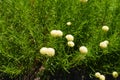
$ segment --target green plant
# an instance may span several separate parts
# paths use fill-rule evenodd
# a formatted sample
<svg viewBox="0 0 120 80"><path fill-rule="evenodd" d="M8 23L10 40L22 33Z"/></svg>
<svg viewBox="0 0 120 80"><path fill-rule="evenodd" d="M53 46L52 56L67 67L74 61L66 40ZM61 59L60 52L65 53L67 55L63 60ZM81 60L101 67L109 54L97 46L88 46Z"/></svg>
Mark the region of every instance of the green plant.
<svg viewBox="0 0 120 80"><path fill-rule="evenodd" d="M78 0L31 0L27 1L23 0L17 1L18 0L11 1L13 0L8 0L4 1L0 0L0 56L0 72L4 73L0 75L1 76L7 74L12 77L23 74L31 70L35 66L36 62L37 61L41 62L45 69L42 76L46 77L49 76L44 74L50 72L50 74L54 75L55 71L61 69L61 70L69 72L70 69L79 66L80 66L81 69L83 66L88 68L87 71L90 76L94 74L94 73L98 71L104 74L111 74L111 72L115 70L116 71L120 72L120 67L119 69L120 63L120 58L119 60L120 54L119 55L120 49L120 18L120 11L119 9L120 5L118 0L103 0L105 1L97 0L94 1L90 0L85 3L83 3ZM42 55L39 51L42 47L51 47L55 49L55 54L52 58L46 55ZM67 44L68 41L67 41L65 37L68 34L72 34L74 36L74 40L75 46L70 48ZM60 30L64 33L62 37L52 37L50 33L53 30ZM104 49L100 49L99 43L105 40L109 41L108 47ZM79 50L80 45L81 46L86 46L88 50L87 54L81 54ZM110 31L106 32L102 31L102 26L108 26ZM68 26L67 22L71 22L70 26L69 24Z"/></svg>

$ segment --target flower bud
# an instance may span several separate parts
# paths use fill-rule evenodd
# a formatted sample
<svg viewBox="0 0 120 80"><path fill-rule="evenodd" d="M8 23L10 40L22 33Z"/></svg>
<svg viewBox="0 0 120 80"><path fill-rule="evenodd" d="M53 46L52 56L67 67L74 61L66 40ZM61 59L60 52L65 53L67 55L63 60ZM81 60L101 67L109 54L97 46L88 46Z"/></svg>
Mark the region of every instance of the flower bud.
<svg viewBox="0 0 120 80"><path fill-rule="evenodd" d="M53 30L50 32L51 36L55 37L59 37L63 36L63 32L60 30Z"/></svg>
<svg viewBox="0 0 120 80"><path fill-rule="evenodd" d="M68 41L68 43L67 43L69 47L74 47L74 45L75 45L73 41Z"/></svg>
<svg viewBox="0 0 120 80"><path fill-rule="evenodd" d="M99 46L103 49L103 48L107 48L107 43L105 42L101 42Z"/></svg>
<svg viewBox="0 0 120 80"><path fill-rule="evenodd" d="M95 75L96 78L100 78L100 75L102 75L98 72L96 72Z"/></svg>
<svg viewBox="0 0 120 80"><path fill-rule="evenodd" d="M47 50L47 48L46 47L42 47L40 50L40 53L44 55L46 54Z"/></svg>
<svg viewBox="0 0 120 80"><path fill-rule="evenodd" d="M85 54L89 51L88 50L85 46L81 46L79 49L80 53Z"/></svg>
<svg viewBox="0 0 120 80"><path fill-rule="evenodd" d="M107 26L103 26L102 29L103 31L107 32L109 29L109 27Z"/></svg>
<svg viewBox="0 0 120 80"><path fill-rule="evenodd" d="M100 75L99 79L101 80L105 80L105 76L104 75Z"/></svg>
<svg viewBox="0 0 120 80"><path fill-rule="evenodd" d="M89 0L81 0L79 1L84 3L88 1Z"/></svg>
<svg viewBox="0 0 120 80"><path fill-rule="evenodd" d="M57 33L56 35L57 31L58 30L53 30L50 32L51 36L56 37L57 37Z"/></svg>
<svg viewBox="0 0 120 80"><path fill-rule="evenodd" d="M113 77L116 78L118 77L118 74L115 70L112 74Z"/></svg>
<svg viewBox="0 0 120 80"><path fill-rule="evenodd" d="M47 48L47 55L52 57L53 56L55 55L55 50L52 48Z"/></svg>
<svg viewBox="0 0 120 80"><path fill-rule="evenodd" d="M109 42L108 40L107 40L104 41L108 46Z"/></svg>
<svg viewBox="0 0 120 80"><path fill-rule="evenodd" d="M63 36L63 32L61 30L57 30L57 36L59 37Z"/></svg>
<svg viewBox="0 0 120 80"><path fill-rule="evenodd" d="M69 41L73 41L74 39L74 37L70 34L66 35L65 38Z"/></svg>
<svg viewBox="0 0 120 80"><path fill-rule="evenodd" d="M70 22L65 23L69 26L73 23Z"/></svg>

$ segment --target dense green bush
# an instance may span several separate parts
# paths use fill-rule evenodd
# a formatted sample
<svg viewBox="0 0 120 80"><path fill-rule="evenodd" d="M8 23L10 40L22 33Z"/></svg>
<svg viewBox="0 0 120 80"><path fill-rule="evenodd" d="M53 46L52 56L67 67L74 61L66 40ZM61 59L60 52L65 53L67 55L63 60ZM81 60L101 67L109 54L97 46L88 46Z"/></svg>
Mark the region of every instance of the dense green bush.
<svg viewBox="0 0 120 80"><path fill-rule="evenodd" d="M116 71L120 72L120 26L120 8L119 10L120 5L120 1L118 0L89 0L88 2L84 3L83 3L78 0L22 0L0 0L0 73L1 71L0 77L7 74L8 75L12 77L14 77L18 75L26 73L28 71L32 70L33 67L36 66L36 61L41 62L45 69L43 73L44 75L41 74L43 72L40 72L41 77L42 76L46 77L49 76L45 73L49 73L53 75L54 75L55 71L60 70L67 71L68 73L70 69L79 66L80 70L83 67L88 68L87 71L89 75L94 75L95 72L99 72L103 74L110 74L113 72L111 71ZM52 58L46 55L42 55L39 51L42 47L51 47L55 49L55 54ZM73 47L68 47L66 38L64 37L68 34L72 34L74 36L74 40L75 46ZM60 30L64 33L62 37L55 38L50 35L51 30ZM105 40L109 40L109 46L105 49L101 49L99 45L99 43ZM80 53L79 48L81 46L86 46L88 50L88 54L84 55ZM102 26L105 26L106 24L109 28L109 32L105 32L102 30ZM69 26L65 24L70 21L72 24Z"/></svg>

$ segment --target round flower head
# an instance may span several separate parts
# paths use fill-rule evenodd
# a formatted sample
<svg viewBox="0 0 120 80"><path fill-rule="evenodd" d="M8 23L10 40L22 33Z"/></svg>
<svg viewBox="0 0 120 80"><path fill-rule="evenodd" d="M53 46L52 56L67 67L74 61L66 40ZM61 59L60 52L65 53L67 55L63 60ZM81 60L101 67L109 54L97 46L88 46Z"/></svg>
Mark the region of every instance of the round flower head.
<svg viewBox="0 0 120 80"><path fill-rule="evenodd" d="M96 78L100 78L100 75L102 75L98 72L96 72L95 75Z"/></svg>
<svg viewBox="0 0 120 80"><path fill-rule="evenodd" d="M89 51L88 50L85 46L81 46L79 49L80 53L85 54Z"/></svg>
<svg viewBox="0 0 120 80"><path fill-rule="evenodd" d="M101 42L99 46L103 49L103 48L107 48L107 43L105 42Z"/></svg>
<svg viewBox="0 0 120 80"><path fill-rule="evenodd" d="M108 46L109 42L108 40L107 40L104 41Z"/></svg>
<svg viewBox="0 0 120 80"><path fill-rule="evenodd" d="M63 32L60 30L53 30L50 32L51 36L55 37L59 37L63 36Z"/></svg>
<svg viewBox="0 0 120 80"><path fill-rule="evenodd" d="M118 72L114 71L113 70L112 75L115 79L116 78L118 77Z"/></svg>
<svg viewBox="0 0 120 80"><path fill-rule="evenodd" d="M63 36L63 32L61 30L57 30L57 36L59 37Z"/></svg>
<svg viewBox="0 0 120 80"><path fill-rule="evenodd" d="M57 31L58 30L53 30L50 32L51 36L56 37L57 37L57 33L56 35Z"/></svg>
<svg viewBox="0 0 120 80"><path fill-rule="evenodd" d="M81 0L79 1L84 3L88 1L89 0Z"/></svg>
<svg viewBox="0 0 120 80"><path fill-rule="evenodd" d="M47 55L51 57L55 55L55 50L52 48L47 48Z"/></svg>
<svg viewBox="0 0 120 80"><path fill-rule="evenodd" d="M107 26L103 26L102 29L103 31L107 32L109 29L109 27Z"/></svg>
<svg viewBox="0 0 120 80"><path fill-rule="evenodd" d="M68 43L67 43L69 47L74 47L74 45L75 45L73 41L68 41Z"/></svg>
<svg viewBox="0 0 120 80"><path fill-rule="evenodd" d="M74 37L70 34L66 35L65 38L69 41L73 41L74 39Z"/></svg>
<svg viewBox="0 0 120 80"><path fill-rule="evenodd" d="M65 23L69 26L73 23L70 22Z"/></svg>
<svg viewBox="0 0 120 80"><path fill-rule="evenodd" d="M42 47L40 50L40 53L44 55L47 53L47 48L46 47Z"/></svg>
<svg viewBox="0 0 120 80"><path fill-rule="evenodd" d="M100 75L99 79L101 80L105 80L105 76L104 75Z"/></svg>

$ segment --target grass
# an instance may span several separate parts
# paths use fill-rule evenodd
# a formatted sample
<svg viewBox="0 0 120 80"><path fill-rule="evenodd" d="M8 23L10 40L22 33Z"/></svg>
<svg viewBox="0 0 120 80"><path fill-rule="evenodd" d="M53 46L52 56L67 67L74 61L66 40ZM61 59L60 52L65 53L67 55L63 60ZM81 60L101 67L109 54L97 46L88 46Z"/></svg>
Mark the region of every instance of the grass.
<svg viewBox="0 0 120 80"><path fill-rule="evenodd" d="M54 74L56 70L61 69L68 72L71 68L84 65L89 68L88 73L94 75L95 72L98 71L104 74L111 74L112 71L116 71L120 72L120 57L120 26L120 8L119 10L120 5L120 1L118 0L93 0L95 1L90 0L86 3L82 3L78 0L25 0L19 0L21 1L13 0L15 1L10 0L6 0L4 1L0 0L0 72L1 72L0 76L6 75L6 74L12 77L22 74L23 74L30 70L34 67L36 60L37 60L42 63L45 68L46 73L50 72ZM43 47L48 47L52 47L54 48L56 52L54 57L52 57L44 56L39 53L39 49ZM64 36L68 34L72 34L74 36L75 40L74 39L75 47L71 48L67 46L67 41ZM54 38L50 36L50 31L55 29L60 30L64 33L63 37L58 38ZM79 51L79 47L83 45L88 48L88 52L85 56L85 58L81 59L82 56ZM102 49L99 47L99 43L104 40L108 40L110 43L107 49ZM102 31L102 26L103 26L105 25L109 26L110 30L107 32ZM72 24L71 26L67 26L66 23L70 21ZM48 75L44 75L45 77Z"/></svg>

